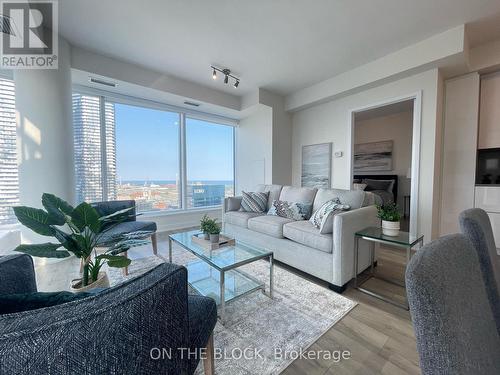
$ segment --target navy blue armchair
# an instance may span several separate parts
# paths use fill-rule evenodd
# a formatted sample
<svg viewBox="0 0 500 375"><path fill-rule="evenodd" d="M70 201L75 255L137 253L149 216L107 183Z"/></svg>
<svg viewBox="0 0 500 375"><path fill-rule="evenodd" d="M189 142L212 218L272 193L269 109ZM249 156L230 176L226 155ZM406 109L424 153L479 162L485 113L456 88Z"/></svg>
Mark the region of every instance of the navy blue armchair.
<svg viewBox="0 0 500 375"><path fill-rule="evenodd" d="M115 225L107 231L105 236L102 236L100 240L101 244L107 244L112 237L123 234L139 231L144 231L153 232L151 236L152 246L154 255L157 255L157 238L156 234L157 226L155 222L140 221L136 221L136 205L134 200L118 200L114 201L95 202L91 204L101 216L109 215L121 210L129 208L133 208L124 215L122 221L118 224ZM124 268L124 274L128 275L128 268Z"/></svg>
<svg viewBox="0 0 500 375"><path fill-rule="evenodd" d="M187 270L183 267L165 263L136 278L87 298L55 306L17 313L0 315L0 374L96 374L193 374L201 358L204 362L206 374L213 374L213 339L212 332L216 324L217 314L215 301L206 297L188 295L187 280ZM31 258L25 254L0 257L0 294L36 292L35 275Z"/></svg>

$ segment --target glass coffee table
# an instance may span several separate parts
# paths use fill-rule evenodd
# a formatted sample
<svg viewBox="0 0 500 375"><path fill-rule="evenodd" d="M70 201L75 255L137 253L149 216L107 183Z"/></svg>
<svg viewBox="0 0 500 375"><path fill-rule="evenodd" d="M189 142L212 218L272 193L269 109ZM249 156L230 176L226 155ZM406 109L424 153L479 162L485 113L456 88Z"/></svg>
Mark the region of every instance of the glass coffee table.
<svg viewBox="0 0 500 375"><path fill-rule="evenodd" d="M172 245L174 241L183 248L196 256L198 260L189 262L186 266L188 270L188 281L191 287L200 294L215 299L219 307L219 315L222 322L224 322L226 304L238 298L258 290L260 290L269 297L273 298L273 252L236 241L235 245L229 245L213 250L209 250L192 241L192 236L201 233L196 230L177 233L169 235L169 261L172 262ZM237 268L262 259L267 259L269 263L269 293L265 291L265 283Z"/></svg>
<svg viewBox="0 0 500 375"><path fill-rule="evenodd" d="M411 249L417 245L423 246L424 237L423 235L415 236L407 232L400 231L398 236L388 236L383 234L381 227L369 227L355 233L354 269L354 287L360 291L405 309L409 310L408 303L402 304L395 301L372 290L360 286L371 278L377 278L398 286L405 287L404 282L400 283L396 282L393 280L378 276L374 272L375 254L375 250L374 246L370 246L370 273L368 277L360 283L358 281L359 245L360 239L374 243L379 243L389 245L393 247L402 248L406 250L406 267L411 258Z"/></svg>

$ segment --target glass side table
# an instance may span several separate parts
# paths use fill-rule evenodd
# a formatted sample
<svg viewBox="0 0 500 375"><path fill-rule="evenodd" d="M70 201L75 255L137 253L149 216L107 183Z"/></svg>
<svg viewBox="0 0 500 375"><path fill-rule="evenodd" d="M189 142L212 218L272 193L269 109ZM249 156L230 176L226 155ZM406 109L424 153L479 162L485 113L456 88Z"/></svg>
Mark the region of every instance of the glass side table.
<svg viewBox="0 0 500 375"><path fill-rule="evenodd" d="M375 246L370 246L370 259L371 263L370 268L370 274L358 287L358 283L359 243L361 239L375 243L380 243L406 249L406 266L410 260L412 248L418 244L423 247L423 243L424 235L414 236L407 232L400 231L398 236L388 236L383 234L381 228L377 227L369 227L355 233L354 271L354 287L362 292L408 310L410 309L408 303L402 304L387 297L360 286L372 278L380 279L395 285L405 287L404 282L400 284L391 280L375 275L374 270Z"/></svg>

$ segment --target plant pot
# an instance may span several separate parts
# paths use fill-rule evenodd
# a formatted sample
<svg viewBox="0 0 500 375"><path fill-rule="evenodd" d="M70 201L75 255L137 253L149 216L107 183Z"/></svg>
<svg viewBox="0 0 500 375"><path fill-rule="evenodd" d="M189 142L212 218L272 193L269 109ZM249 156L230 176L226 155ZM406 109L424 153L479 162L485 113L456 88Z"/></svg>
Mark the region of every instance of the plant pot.
<svg viewBox="0 0 500 375"><path fill-rule="evenodd" d="M71 285L71 291L76 293L81 292L87 292L93 289L100 288L109 288L110 286L109 280L107 274L104 272L99 272L99 274L98 279L94 282L84 287L81 286L82 283L82 279L76 279L72 280Z"/></svg>
<svg viewBox="0 0 500 375"><path fill-rule="evenodd" d="M204 233L204 238L205 240L209 240L210 238L210 234L208 233Z"/></svg>
<svg viewBox="0 0 500 375"><path fill-rule="evenodd" d="M400 229L400 223L398 220L397 222L389 221L382 220L382 231L384 235L391 236L398 236Z"/></svg>
<svg viewBox="0 0 500 375"><path fill-rule="evenodd" d="M213 243L218 243L219 241L219 234L210 234L210 242Z"/></svg>

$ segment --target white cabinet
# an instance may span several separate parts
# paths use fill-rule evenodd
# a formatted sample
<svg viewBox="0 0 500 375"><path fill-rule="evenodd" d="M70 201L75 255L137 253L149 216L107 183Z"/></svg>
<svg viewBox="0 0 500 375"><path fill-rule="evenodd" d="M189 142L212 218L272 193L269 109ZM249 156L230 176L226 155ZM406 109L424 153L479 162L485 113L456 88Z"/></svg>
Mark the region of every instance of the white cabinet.
<svg viewBox="0 0 500 375"><path fill-rule="evenodd" d="M480 208L486 211L490 219L497 249L500 248L500 186L477 186L475 189L475 207Z"/></svg>
<svg viewBox="0 0 500 375"><path fill-rule="evenodd" d="M496 148L500 147L500 74L499 72L482 77L481 82L481 100L480 105L478 149Z"/></svg>

